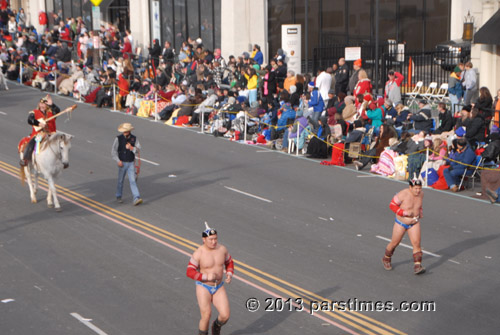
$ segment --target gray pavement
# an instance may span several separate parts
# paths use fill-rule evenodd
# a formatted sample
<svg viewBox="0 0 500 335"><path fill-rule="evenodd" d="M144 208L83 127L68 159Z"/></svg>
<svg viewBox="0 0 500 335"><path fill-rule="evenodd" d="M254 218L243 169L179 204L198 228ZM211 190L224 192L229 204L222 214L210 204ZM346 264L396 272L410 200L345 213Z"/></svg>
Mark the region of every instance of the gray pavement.
<svg viewBox="0 0 500 335"><path fill-rule="evenodd" d="M411 250L401 245L393 256L394 270L389 273L382 268L381 258L391 233L394 216L388 207L390 198L406 184L344 168L322 166L315 162L199 134L192 129L181 129L81 104L70 118L63 116L58 120L58 129L73 135L70 166L58 179L62 213L46 208L44 189L38 192L38 204L30 204L28 191L16 177L18 160L16 149L19 139L30 132L26 116L43 94L39 91L10 84L11 91L0 91L0 183L0 300L15 299L0 304L0 325L4 334L94 334L91 324L107 334L159 334L196 333L199 316L192 281L184 275L189 255L200 240L204 220L219 230L219 241L227 246L236 262L236 279L228 287L232 315L222 334L494 334L500 325L496 317L500 251L499 207L464 195L425 189L422 243L427 273L417 277L412 274ZM134 208L126 181L123 204L116 203L114 197L117 169L110 157L110 149L118 124L131 121L143 148L141 173L138 184L145 204ZM344 312L308 314L309 300L342 301L433 301L437 309L433 312ZM304 299L306 311L296 312L298 306L285 303L283 312L264 310L278 307L265 302L274 295ZM260 311L250 313L245 305L249 298L260 299ZM70 99L53 97L61 109L74 104ZM71 312L91 320L84 325Z"/></svg>

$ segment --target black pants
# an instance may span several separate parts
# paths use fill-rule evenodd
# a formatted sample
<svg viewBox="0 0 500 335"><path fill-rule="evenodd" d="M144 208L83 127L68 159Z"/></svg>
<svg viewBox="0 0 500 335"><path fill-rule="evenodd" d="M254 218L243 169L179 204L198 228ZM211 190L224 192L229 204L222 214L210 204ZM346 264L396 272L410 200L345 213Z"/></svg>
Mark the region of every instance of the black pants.
<svg viewBox="0 0 500 335"><path fill-rule="evenodd" d="M102 107L105 104L110 105L111 103L111 96L108 96L106 90L104 89L102 89L97 92L97 94L96 101L95 101L98 107Z"/></svg>
<svg viewBox="0 0 500 335"><path fill-rule="evenodd" d="M28 161L32 159L32 156L34 149L36 141L35 140L36 137L33 137L27 144L23 153L23 159Z"/></svg>

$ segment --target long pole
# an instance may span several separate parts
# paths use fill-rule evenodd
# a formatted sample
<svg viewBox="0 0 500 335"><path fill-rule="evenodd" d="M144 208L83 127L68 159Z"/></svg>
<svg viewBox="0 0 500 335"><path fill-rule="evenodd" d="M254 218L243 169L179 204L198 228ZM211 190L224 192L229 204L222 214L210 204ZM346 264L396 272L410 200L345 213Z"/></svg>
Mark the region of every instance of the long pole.
<svg viewBox="0 0 500 335"><path fill-rule="evenodd" d="M299 142L300 130L300 126L301 126L299 122L297 120L297 126L296 143L296 156L299 156Z"/></svg>
<svg viewBox="0 0 500 335"><path fill-rule="evenodd" d="M244 114L245 115L244 128L245 126L244 131L244 141L246 144L247 136L247 124L248 122L247 113L245 110Z"/></svg>
<svg viewBox="0 0 500 335"><path fill-rule="evenodd" d="M428 187L428 175L427 177L429 166L428 167L429 157L429 148L427 148L426 151L426 162L425 166L426 164L425 175L425 182L424 187Z"/></svg>
<svg viewBox="0 0 500 335"><path fill-rule="evenodd" d="M115 90L115 86L114 82L112 86L113 94L113 111L116 111L116 95Z"/></svg>
<svg viewBox="0 0 500 335"><path fill-rule="evenodd" d="M201 113L200 118L201 116L200 131L203 135L204 131L204 113L202 109L200 112Z"/></svg>
<svg viewBox="0 0 500 335"><path fill-rule="evenodd" d="M20 83L22 86L23 82L23 64L21 60L20 65L20 71L19 75L20 79Z"/></svg>
<svg viewBox="0 0 500 335"><path fill-rule="evenodd" d="M155 109L154 113L155 121L158 121L159 120L158 115L159 117L158 112L158 103L157 92L155 92Z"/></svg>

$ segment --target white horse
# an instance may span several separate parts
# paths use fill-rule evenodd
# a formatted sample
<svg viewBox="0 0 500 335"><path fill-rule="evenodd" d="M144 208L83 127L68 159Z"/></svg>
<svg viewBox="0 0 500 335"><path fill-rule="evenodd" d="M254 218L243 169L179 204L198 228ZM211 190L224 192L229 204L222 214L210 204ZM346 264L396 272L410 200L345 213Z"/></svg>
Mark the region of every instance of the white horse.
<svg viewBox="0 0 500 335"><path fill-rule="evenodd" d="M34 152L31 160L27 166L21 168L21 178L23 185L26 176L30 191L31 203L37 203L36 195L38 184L38 174L42 173L48 183L47 206L52 209L54 206L57 211L61 210L57 195L54 181L61 171L69 166L69 153L71 146L72 135L61 133L56 133L51 135L44 141L40 143L40 148L38 153ZM34 175L34 180L31 175L32 171ZM22 152L21 157L22 160Z"/></svg>

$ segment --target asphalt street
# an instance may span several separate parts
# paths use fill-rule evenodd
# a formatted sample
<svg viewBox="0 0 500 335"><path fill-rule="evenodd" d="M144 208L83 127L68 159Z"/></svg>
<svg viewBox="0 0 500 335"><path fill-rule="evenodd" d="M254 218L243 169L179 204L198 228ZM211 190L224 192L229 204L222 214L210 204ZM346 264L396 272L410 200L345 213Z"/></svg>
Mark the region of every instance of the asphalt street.
<svg viewBox="0 0 500 335"><path fill-rule="evenodd" d="M227 286L231 308L231 317L222 334L495 334L500 326L498 292L500 285L500 206L461 194L425 189L422 241L426 274L413 276L411 249L401 245L393 257L393 271L384 271L381 261L394 221L394 215L388 208L391 197L408 184L340 167L321 166L318 162L198 133L195 129L169 127L164 124L82 104L69 116L61 116L57 122L58 130L74 135L69 166L57 180L62 212L47 208L45 184L42 180L37 204L30 204L28 186L22 186L18 174L17 142L32 131L26 121L29 110L34 109L43 92L11 83L9 91L0 91L0 307L0 334L197 334L199 315L194 289L196 284L185 275L189 256L200 242L205 221L218 230L220 243L225 245L235 260L235 280ZM142 164L138 184L144 203L134 208L126 180L123 205L115 201L117 167L110 154L117 127L121 122L131 122L142 147ZM312 301L324 302L350 302L353 309L357 302L391 302L399 309L401 302L429 302L433 311L342 311L310 313ZM72 99L53 96L55 103L63 109L75 103ZM256 306L253 297L261 303L257 311L248 311ZM411 245L406 237L402 243Z"/></svg>

